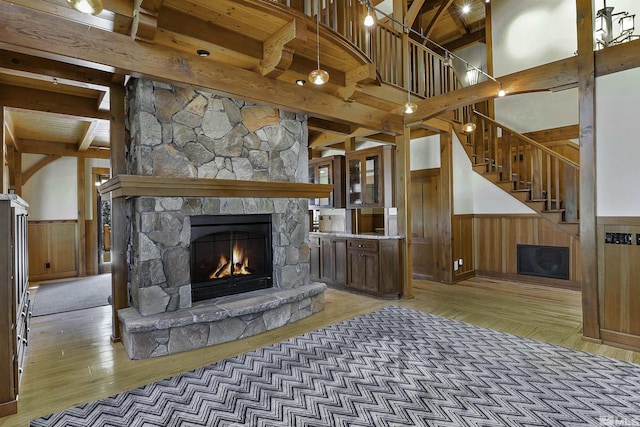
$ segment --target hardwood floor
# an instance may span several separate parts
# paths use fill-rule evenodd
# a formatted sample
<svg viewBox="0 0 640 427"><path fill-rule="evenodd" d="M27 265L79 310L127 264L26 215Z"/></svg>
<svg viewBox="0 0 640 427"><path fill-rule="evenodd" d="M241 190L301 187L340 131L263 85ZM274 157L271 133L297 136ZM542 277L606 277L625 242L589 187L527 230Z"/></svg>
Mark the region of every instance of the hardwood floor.
<svg viewBox="0 0 640 427"><path fill-rule="evenodd" d="M301 321L263 334L238 341L185 353L138 361L130 360L121 344L110 344L111 324L109 306L33 318L25 371L22 380L18 414L0 419L0 426L26 426L31 419L104 397L263 346L392 304L398 305L510 333L630 362L640 363L640 353L588 342L581 340L581 296L577 291L479 278L475 278L456 285L447 285L425 281L414 281L414 298L396 301L380 300L333 289L327 290L325 310Z"/></svg>

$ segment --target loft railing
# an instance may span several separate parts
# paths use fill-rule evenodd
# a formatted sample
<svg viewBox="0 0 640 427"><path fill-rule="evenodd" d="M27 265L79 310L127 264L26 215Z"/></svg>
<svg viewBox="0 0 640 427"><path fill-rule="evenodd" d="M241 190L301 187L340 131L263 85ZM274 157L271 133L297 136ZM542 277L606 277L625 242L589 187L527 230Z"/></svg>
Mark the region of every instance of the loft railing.
<svg viewBox="0 0 640 427"><path fill-rule="evenodd" d="M383 22L378 22L373 26L368 28L364 26L363 21L367 14L367 8L358 0L278 0L278 2L311 17L316 17L316 11L320 10L320 19L321 23L344 37L362 52L375 64L381 79L384 83L408 90L419 97L426 98L447 93L458 88L459 84L453 68L445 65L444 58L421 44L410 39L407 34L390 27Z"/></svg>
<svg viewBox="0 0 640 427"><path fill-rule="evenodd" d="M579 164L557 153L541 144L498 123L475 110L474 117L477 126L475 132L469 136L468 143L473 144L473 151L476 156L476 163L486 163L488 172L501 172L501 181L514 181L514 190L530 190L530 200L543 201L545 211L563 211L565 222L576 222L579 218L578 210L579 196Z"/></svg>

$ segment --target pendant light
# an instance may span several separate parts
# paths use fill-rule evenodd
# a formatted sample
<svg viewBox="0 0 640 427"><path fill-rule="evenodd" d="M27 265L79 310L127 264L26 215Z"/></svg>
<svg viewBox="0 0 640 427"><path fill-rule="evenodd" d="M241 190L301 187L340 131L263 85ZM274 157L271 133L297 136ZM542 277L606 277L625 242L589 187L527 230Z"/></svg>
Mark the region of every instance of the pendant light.
<svg viewBox="0 0 640 427"><path fill-rule="evenodd" d="M317 18L316 27L316 39L317 61L317 69L313 70L309 75L309 81L314 84L319 86L327 83L329 79L329 73L326 71L320 68L320 38L319 34L320 16L319 6L316 14Z"/></svg>
<svg viewBox="0 0 640 427"><path fill-rule="evenodd" d="M104 7L102 0L66 0L69 6L78 11L86 14L97 15L101 13Z"/></svg>
<svg viewBox="0 0 640 427"><path fill-rule="evenodd" d="M373 17L371 14L371 10L369 6L367 6L367 15L364 20L364 25L367 27L371 27L373 26L375 22Z"/></svg>
<svg viewBox="0 0 640 427"><path fill-rule="evenodd" d="M402 111L406 114L413 114L418 108L417 104L411 101L411 69L410 64L411 62L410 49L407 58L407 101L404 105L404 110Z"/></svg>

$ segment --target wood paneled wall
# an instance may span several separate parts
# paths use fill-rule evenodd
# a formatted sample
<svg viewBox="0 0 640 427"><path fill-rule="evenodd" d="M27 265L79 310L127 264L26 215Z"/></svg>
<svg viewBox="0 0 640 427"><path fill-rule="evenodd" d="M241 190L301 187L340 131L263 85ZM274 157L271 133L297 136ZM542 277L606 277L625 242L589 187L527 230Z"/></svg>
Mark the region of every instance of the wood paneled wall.
<svg viewBox="0 0 640 427"><path fill-rule="evenodd" d="M78 257L77 220L62 220L60 221L29 221L28 226L28 236L30 282L78 276Z"/></svg>
<svg viewBox="0 0 640 427"><path fill-rule="evenodd" d="M521 280L529 282L576 289L580 289L581 277L580 254L580 241L548 222L533 215L475 215L473 221L473 234L475 261L475 270L478 275L515 280ZM560 246L569 247L570 266L569 280L564 280L517 274L517 244Z"/></svg>
<svg viewBox="0 0 640 427"><path fill-rule="evenodd" d="M458 262L458 268L453 270L454 281L462 280L473 276L475 272L474 241L474 215L455 215L452 219L452 238L453 260Z"/></svg>
<svg viewBox="0 0 640 427"><path fill-rule="evenodd" d="M597 220L598 256L598 283L600 307L599 307L601 334L602 342L629 349L640 351L640 283L638 279L640 275L640 246L637 239L640 234L640 218L634 217L630 218L626 217L606 218L600 216ZM620 244L605 244L605 233L631 233L632 245Z"/></svg>

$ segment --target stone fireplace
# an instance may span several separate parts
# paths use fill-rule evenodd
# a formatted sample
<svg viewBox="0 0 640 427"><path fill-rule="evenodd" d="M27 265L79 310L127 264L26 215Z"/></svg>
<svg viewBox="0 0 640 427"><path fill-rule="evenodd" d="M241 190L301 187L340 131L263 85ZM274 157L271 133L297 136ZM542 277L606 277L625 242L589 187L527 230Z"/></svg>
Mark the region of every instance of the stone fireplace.
<svg viewBox="0 0 640 427"><path fill-rule="evenodd" d="M305 116L219 96L208 92L139 79L131 79L127 87L129 147L127 155L127 176L146 181L140 194L128 199L128 254L130 307L119 311L123 342L130 357L136 359L170 354L242 338L293 322L322 310L326 285L309 281L309 247L308 198L287 196L258 197L233 191L222 196L201 195L202 191L177 191L184 183L202 185L254 181L256 187L267 182L307 183L307 132ZM260 244L267 244L263 252L243 257ZM162 183L162 192L156 188L156 181ZM254 275L255 283L244 279Z"/></svg>

